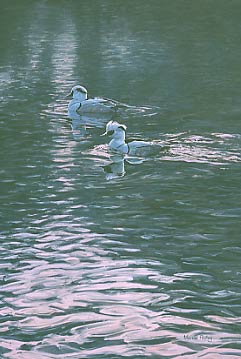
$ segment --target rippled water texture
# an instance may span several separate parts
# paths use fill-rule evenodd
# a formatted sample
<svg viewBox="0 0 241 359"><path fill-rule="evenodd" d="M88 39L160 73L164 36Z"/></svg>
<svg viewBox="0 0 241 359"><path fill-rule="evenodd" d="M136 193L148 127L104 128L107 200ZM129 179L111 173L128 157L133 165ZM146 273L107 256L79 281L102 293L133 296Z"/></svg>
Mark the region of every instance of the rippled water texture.
<svg viewBox="0 0 241 359"><path fill-rule="evenodd" d="M241 1L138 0L116 1L12 1L1 5L0 108L1 183L0 282L0 355L1 359L134 358L193 358L220 359L241 357L240 274L240 217L241 213L240 188L241 141L240 126L240 57L240 21ZM70 119L67 114L67 95L74 84L84 84L91 95L112 98L126 105L126 110L118 120L127 125L127 136L153 142L157 151L126 157L109 153L108 138L100 136L111 116L83 116Z"/></svg>

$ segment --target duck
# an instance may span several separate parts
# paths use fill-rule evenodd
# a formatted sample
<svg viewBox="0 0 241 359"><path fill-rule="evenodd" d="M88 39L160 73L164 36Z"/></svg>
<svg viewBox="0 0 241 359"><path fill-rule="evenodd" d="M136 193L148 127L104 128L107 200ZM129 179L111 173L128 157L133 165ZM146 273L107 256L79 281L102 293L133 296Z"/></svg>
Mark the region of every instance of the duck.
<svg viewBox="0 0 241 359"><path fill-rule="evenodd" d="M105 133L102 134L102 136L106 135L111 137L111 140L108 145L110 150L117 153L133 155L137 155L150 154L150 149L157 145L152 142L145 141L141 140L136 140L126 141L126 132L127 126L116 121L111 120L107 124Z"/></svg>
<svg viewBox="0 0 241 359"><path fill-rule="evenodd" d="M80 85L75 85L77 86L72 87L70 94L66 96L72 98L68 105L68 114L70 118L75 117L76 113L80 115L86 113L91 114L95 114L99 113L104 114L109 114L114 113L117 111L121 104L114 100L110 99L97 97L89 99L87 90L84 86Z"/></svg>

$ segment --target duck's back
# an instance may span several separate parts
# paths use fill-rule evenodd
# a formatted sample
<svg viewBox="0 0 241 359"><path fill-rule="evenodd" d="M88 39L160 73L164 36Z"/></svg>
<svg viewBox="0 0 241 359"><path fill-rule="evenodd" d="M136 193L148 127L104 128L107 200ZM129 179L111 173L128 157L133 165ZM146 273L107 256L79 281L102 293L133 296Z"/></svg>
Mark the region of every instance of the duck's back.
<svg viewBox="0 0 241 359"><path fill-rule="evenodd" d="M88 99L82 102L77 111L79 113L107 113L114 112L115 108L115 105L108 100L107 100L100 98L95 98L91 99Z"/></svg>

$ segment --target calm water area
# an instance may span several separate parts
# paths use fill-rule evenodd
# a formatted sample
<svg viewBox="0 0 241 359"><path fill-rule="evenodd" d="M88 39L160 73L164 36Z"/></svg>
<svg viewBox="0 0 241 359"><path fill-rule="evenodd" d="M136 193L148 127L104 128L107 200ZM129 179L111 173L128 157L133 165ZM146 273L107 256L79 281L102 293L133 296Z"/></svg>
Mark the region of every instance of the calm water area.
<svg viewBox="0 0 241 359"><path fill-rule="evenodd" d="M0 0L0 149L1 153L0 182L0 359L98 359L139 358L212 359L241 358L241 220L240 170L241 162L241 16L241 0L104 0L34 1ZM90 97L103 96L131 106L118 121L127 126L127 136L163 144L157 152L135 156L116 156L108 150L108 137L102 137L108 117L95 115L69 119L67 94L76 83L87 87Z"/></svg>

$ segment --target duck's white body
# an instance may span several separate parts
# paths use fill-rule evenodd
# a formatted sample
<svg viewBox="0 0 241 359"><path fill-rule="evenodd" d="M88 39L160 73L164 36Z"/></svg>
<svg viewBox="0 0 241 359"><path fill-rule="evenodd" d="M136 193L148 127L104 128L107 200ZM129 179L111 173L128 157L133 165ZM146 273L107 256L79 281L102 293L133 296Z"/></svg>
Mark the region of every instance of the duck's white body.
<svg viewBox="0 0 241 359"><path fill-rule="evenodd" d="M111 136L112 138L110 142L109 143L109 148L114 151L119 153L126 154L135 155L139 155L142 151L142 150L146 149L151 146L152 146L152 143L150 142L139 140L135 140L128 142L126 142L125 135L126 130L126 126L115 121L109 121L106 126L106 130L105 134Z"/></svg>
<svg viewBox="0 0 241 359"><path fill-rule="evenodd" d="M115 112L117 108L117 102L113 100L102 98L97 97L92 99L88 99L88 94L86 88L80 85L77 85L72 88L70 95L72 98L68 105L68 114L71 119L75 113L81 114L90 113L103 113L109 114Z"/></svg>

